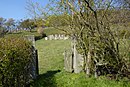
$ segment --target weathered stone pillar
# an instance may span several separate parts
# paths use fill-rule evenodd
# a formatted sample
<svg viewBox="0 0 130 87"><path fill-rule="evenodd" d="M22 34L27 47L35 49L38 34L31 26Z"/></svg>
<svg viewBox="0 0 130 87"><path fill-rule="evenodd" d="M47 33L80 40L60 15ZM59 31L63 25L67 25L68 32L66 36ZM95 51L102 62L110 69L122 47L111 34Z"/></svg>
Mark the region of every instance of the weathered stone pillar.
<svg viewBox="0 0 130 87"><path fill-rule="evenodd" d="M73 72L73 65L72 52L71 50L65 50L64 55L64 65L65 71L69 72Z"/></svg>

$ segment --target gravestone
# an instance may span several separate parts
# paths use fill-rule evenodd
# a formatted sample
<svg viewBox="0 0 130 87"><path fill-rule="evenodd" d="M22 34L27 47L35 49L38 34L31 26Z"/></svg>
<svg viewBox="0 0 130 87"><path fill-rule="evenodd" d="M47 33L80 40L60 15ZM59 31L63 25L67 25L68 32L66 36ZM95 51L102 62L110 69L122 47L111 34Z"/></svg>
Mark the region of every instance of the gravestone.
<svg viewBox="0 0 130 87"><path fill-rule="evenodd" d="M35 39L34 35L25 35L25 38L31 42L34 47L35 47Z"/></svg>
<svg viewBox="0 0 130 87"><path fill-rule="evenodd" d="M45 37L45 40L48 40L48 37Z"/></svg>
<svg viewBox="0 0 130 87"><path fill-rule="evenodd" d="M54 38L54 36L53 35L49 35L49 40L53 40Z"/></svg>
<svg viewBox="0 0 130 87"><path fill-rule="evenodd" d="M76 65L77 63L76 68L74 72L76 73L80 73L83 69L83 66L84 62L83 55L82 55L77 52L76 55L76 63L77 61Z"/></svg>
<svg viewBox="0 0 130 87"><path fill-rule="evenodd" d="M51 40L51 35L49 35L48 38L48 40Z"/></svg>
<svg viewBox="0 0 130 87"><path fill-rule="evenodd" d="M60 39L64 39L64 35L60 35Z"/></svg>
<svg viewBox="0 0 130 87"><path fill-rule="evenodd" d="M83 67L82 63L83 65L82 61L83 63L82 59L83 61L83 56L81 54L80 55L76 49L76 39L74 38L72 43L73 45L73 49L72 47L74 54L73 59L73 63L74 73L80 73L82 71Z"/></svg>
<svg viewBox="0 0 130 87"><path fill-rule="evenodd" d="M60 39L60 33L58 36L58 39Z"/></svg>
<svg viewBox="0 0 130 87"><path fill-rule="evenodd" d="M66 71L71 72L73 71L75 73L80 73L83 69L84 60L83 55L79 54L77 50L76 49L76 39L74 38L72 38L71 49L72 50L66 50L64 54L64 61L65 65L64 63L65 69Z"/></svg>
<svg viewBox="0 0 130 87"><path fill-rule="evenodd" d="M72 51L70 50L65 50L64 55L64 67L67 72L73 72L73 58Z"/></svg>
<svg viewBox="0 0 130 87"><path fill-rule="evenodd" d="M29 68L30 71L29 74L30 72L30 78L35 79L36 79L39 74L38 61L38 55L37 51L35 47L35 42L34 35L25 35L25 38L31 42L32 42L33 46L32 47L33 54L32 52L32 59L30 63L30 68L29 66L30 70Z"/></svg>
<svg viewBox="0 0 130 87"><path fill-rule="evenodd" d="M55 40L59 39L58 38L58 35L56 33L55 35Z"/></svg>
<svg viewBox="0 0 130 87"><path fill-rule="evenodd" d="M32 67L30 67L31 71L30 75L32 79L36 79L39 74L38 70L39 72L38 65L38 56L37 51L34 47L33 53L33 57L31 61L32 62L30 66Z"/></svg>
<svg viewBox="0 0 130 87"><path fill-rule="evenodd" d="M67 36L59 34L54 34L56 35L48 35L48 37L45 37L45 40L65 40L69 39L69 36Z"/></svg>
<svg viewBox="0 0 130 87"><path fill-rule="evenodd" d="M65 36L64 39L65 40L69 39L69 36Z"/></svg>

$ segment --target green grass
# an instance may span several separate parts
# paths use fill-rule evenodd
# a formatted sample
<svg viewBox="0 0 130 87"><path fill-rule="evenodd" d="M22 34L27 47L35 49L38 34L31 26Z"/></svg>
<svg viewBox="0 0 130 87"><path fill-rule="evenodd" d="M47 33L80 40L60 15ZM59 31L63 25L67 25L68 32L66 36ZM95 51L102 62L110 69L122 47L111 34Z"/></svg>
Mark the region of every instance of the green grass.
<svg viewBox="0 0 130 87"><path fill-rule="evenodd" d="M23 30L15 33L6 34L8 35L5 36L13 36L11 35L15 36L13 35L17 36L21 36L22 34L22 36L26 35L30 35L39 36L41 34L38 34L36 30L34 30L30 31L32 32ZM49 27L47 28L43 28L44 32L46 35L59 34L63 34L63 31L57 29L55 28Z"/></svg>
<svg viewBox="0 0 130 87"><path fill-rule="evenodd" d="M21 36L26 35L32 35L37 36L41 34L39 34L34 30L31 32L27 31L23 31L14 33L7 34L6 36L12 36L13 35L20 36L23 35Z"/></svg>
<svg viewBox="0 0 130 87"><path fill-rule="evenodd" d="M64 50L69 48L70 46L70 42L69 40L63 41L65 40L50 40L46 41L43 39L36 41L36 48L38 49L39 61L39 70L40 74L38 78L34 81L31 83L32 87L130 87L130 83L129 82L125 80L117 81L105 79L104 77L99 77L101 78L96 79L92 77L90 78L86 78L85 74L83 72L79 74L69 73L64 70L64 62L63 58L64 58L63 54Z"/></svg>
<svg viewBox="0 0 130 87"><path fill-rule="evenodd" d="M30 31L32 32L28 31L23 31L25 30L21 31L22 32L18 31L20 32L6 34L5 37L20 36L33 35L34 35L36 41L37 40L42 39L44 35L43 36L40 34L36 32L38 31L34 30Z"/></svg>
<svg viewBox="0 0 130 87"><path fill-rule="evenodd" d="M53 40L49 41L51 40L45 41L43 38L42 40L38 40L36 43L36 46L38 50L39 60L39 66L41 70L40 69L40 73L45 73L45 71L55 69L53 70L62 69L63 67L63 62L62 64L63 60L63 53L65 48L69 48L70 44L71 43L67 40L68 41L60 40Z"/></svg>
<svg viewBox="0 0 130 87"><path fill-rule="evenodd" d="M61 34L64 33L64 32L60 30L55 28L50 27L48 28L44 28L44 33L47 35L57 34Z"/></svg>

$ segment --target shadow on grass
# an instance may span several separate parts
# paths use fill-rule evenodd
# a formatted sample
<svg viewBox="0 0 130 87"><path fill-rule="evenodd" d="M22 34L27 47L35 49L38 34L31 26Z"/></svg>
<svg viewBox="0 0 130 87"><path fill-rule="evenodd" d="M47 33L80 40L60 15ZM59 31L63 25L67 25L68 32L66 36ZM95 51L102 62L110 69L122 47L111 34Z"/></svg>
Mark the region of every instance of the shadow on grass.
<svg viewBox="0 0 130 87"><path fill-rule="evenodd" d="M37 79L35 80L33 80L35 81L31 83L31 86L34 87L57 87L55 81L54 75L59 72L60 72L60 70L56 70L54 71L47 71L46 73L39 75Z"/></svg>

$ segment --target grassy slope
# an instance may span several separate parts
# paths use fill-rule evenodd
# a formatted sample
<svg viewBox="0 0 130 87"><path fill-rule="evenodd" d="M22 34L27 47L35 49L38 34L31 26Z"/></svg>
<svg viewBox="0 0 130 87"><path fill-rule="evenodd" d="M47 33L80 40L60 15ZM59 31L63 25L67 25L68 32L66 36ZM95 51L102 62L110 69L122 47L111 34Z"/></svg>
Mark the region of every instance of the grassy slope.
<svg viewBox="0 0 130 87"><path fill-rule="evenodd" d="M4 36L6 37L19 36L32 35L36 36L40 36L40 34L39 34L35 31L30 32L28 31L22 31L20 32L7 34Z"/></svg>
<svg viewBox="0 0 130 87"><path fill-rule="evenodd" d="M59 30L55 28L44 28L44 32L46 35L57 34L61 34L65 32Z"/></svg>
<svg viewBox="0 0 130 87"><path fill-rule="evenodd" d="M70 45L70 41L68 39L67 41L61 40L56 40L46 41L43 39L36 41L36 46L38 50L39 59L39 63L40 75L37 80L35 80L32 84L33 87L130 87L130 83L129 83L126 81L110 81L103 78L101 79L90 78L86 78L84 73L76 74L72 73L68 73L64 71L64 65L63 56L64 48L68 49Z"/></svg>

